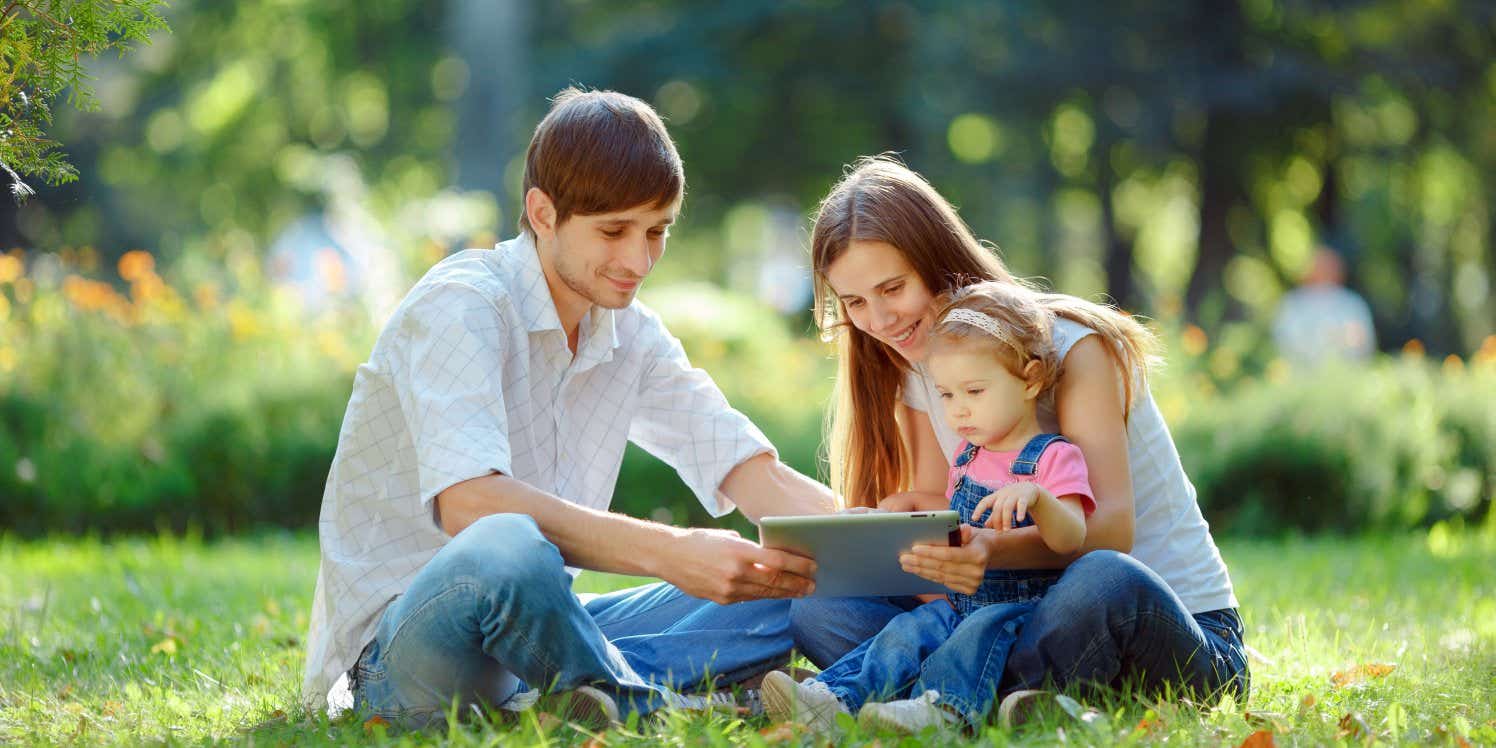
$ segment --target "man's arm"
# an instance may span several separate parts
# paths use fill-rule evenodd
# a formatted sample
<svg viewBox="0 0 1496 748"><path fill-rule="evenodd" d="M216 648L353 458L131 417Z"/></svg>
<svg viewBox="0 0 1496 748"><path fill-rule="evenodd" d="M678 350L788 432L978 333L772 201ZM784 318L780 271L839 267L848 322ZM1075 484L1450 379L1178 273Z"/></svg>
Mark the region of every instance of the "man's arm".
<svg viewBox="0 0 1496 748"><path fill-rule="evenodd" d="M767 453L761 453L740 463L725 476L720 488L755 525L765 516L822 514L835 511L834 497L827 487L805 476Z"/></svg>
<svg viewBox="0 0 1496 748"><path fill-rule="evenodd" d="M499 513L523 513L534 519L543 535L557 547L569 565L602 571L658 577L672 583L690 595L722 603L773 597L796 597L813 591L814 562L785 552L762 548L728 530L677 528L574 504L520 481L499 473L457 483L436 495L436 508L443 530L454 536L482 517Z"/></svg>

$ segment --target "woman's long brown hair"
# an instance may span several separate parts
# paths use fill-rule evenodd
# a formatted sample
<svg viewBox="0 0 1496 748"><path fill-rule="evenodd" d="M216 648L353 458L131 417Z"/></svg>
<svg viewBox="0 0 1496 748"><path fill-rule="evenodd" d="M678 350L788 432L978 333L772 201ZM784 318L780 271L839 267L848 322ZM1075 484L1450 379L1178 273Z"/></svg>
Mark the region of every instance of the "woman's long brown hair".
<svg viewBox="0 0 1496 748"><path fill-rule="evenodd" d="M909 489L913 475L911 447L903 441L897 407L909 365L896 351L850 324L843 308L825 273L853 241L879 241L897 247L932 294L941 294L966 283L990 281L1030 285L1012 275L997 255L995 247L979 241L953 208L926 180L889 155L860 158L821 204L811 236L815 295L815 315L824 337L838 340L838 368L832 409L828 412L825 442L831 488L848 506L875 506L883 497ZM1042 294L1045 305L1058 315L1085 324L1113 344L1108 349L1124 371L1137 374L1124 378L1127 408L1152 357L1153 337L1139 322L1115 309L1061 294Z"/></svg>

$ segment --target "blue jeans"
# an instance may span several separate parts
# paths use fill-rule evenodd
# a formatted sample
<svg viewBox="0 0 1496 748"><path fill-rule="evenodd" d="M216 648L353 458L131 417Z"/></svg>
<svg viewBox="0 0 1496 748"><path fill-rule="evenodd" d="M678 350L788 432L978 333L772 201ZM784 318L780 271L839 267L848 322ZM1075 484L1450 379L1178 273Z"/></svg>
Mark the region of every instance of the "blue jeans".
<svg viewBox="0 0 1496 748"><path fill-rule="evenodd" d="M1230 692L1245 700L1250 684L1241 621L1233 608L1191 615L1164 581L1135 558L1113 551L1094 551L1071 563L1059 580L1036 605L1026 625L1020 629L1001 680L1000 693L1043 686L1065 689L1072 685L1115 687L1131 684L1151 693L1186 690L1202 694ZM790 626L799 650L819 667L826 667L861 642L876 635L889 621L906 610L907 601L893 598L847 598L831 600L808 598L793 602ZM999 630L987 634L999 640Z"/></svg>
<svg viewBox="0 0 1496 748"><path fill-rule="evenodd" d="M532 518L517 513L486 516L453 538L418 574L406 591L387 608L352 673L356 709L415 727L441 719L453 703L499 705L529 685L544 689L568 689L592 684L614 695L622 711L645 713L676 702L672 688L692 688L711 678L743 679L781 664L792 643L788 631L788 600L766 600L723 606L687 596L675 587L660 583L600 596L584 604L574 595L558 549L542 535Z"/></svg>
<svg viewBox="0 0 1496 748"><path fill-rule="evenodd" d="M816 676L855 714L866 702L910 698L932 689L940 694L938 701L973 726L980 724L994 704L1009 652L1037 603L1033 600L984 605L964 616L944 600L938 600L896 616L877 634Z"/></svg>

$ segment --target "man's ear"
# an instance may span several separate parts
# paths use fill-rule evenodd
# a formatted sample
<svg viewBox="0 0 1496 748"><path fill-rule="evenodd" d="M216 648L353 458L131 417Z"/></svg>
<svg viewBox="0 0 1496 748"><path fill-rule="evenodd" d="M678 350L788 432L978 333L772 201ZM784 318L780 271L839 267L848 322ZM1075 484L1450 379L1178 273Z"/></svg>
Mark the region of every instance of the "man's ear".
<svg viewBox="0 0 1496 748"><path fill-rule="evenodd" d="M536 187L531 187L525 194L524 202L527 220L530 226L539 238L549 239L555 234L557 212L553 201L545 192Z"/></svg>
<svg viewBox="0 0 1496 748"><path fill-rule="evenodd" d="M1023 378L1026 383L1025 392L1025 396L1031 399L1036 398L1040 393L1042 386L1039 376L1041 365L1038 360L1030 360L1025 366L1023 372Z"/></svg>

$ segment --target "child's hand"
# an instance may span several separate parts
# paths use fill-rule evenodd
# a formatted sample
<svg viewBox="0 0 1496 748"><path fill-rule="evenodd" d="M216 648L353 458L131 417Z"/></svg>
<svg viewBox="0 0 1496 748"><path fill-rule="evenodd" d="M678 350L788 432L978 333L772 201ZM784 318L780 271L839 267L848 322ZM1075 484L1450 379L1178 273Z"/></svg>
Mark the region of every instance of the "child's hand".
<svg viewBox="0 0 1496 748"><path fill-rule="evenodd" d="M986 521L984 526L1002 531L1013 529L1015 522L1023 522L1033 508L1046 499L1053 500L1053 496L1047 490L1035 483L1025 481L1010 484L983 498L972 511L972 517L980 517L987 508L992 510Z"/></svg>

